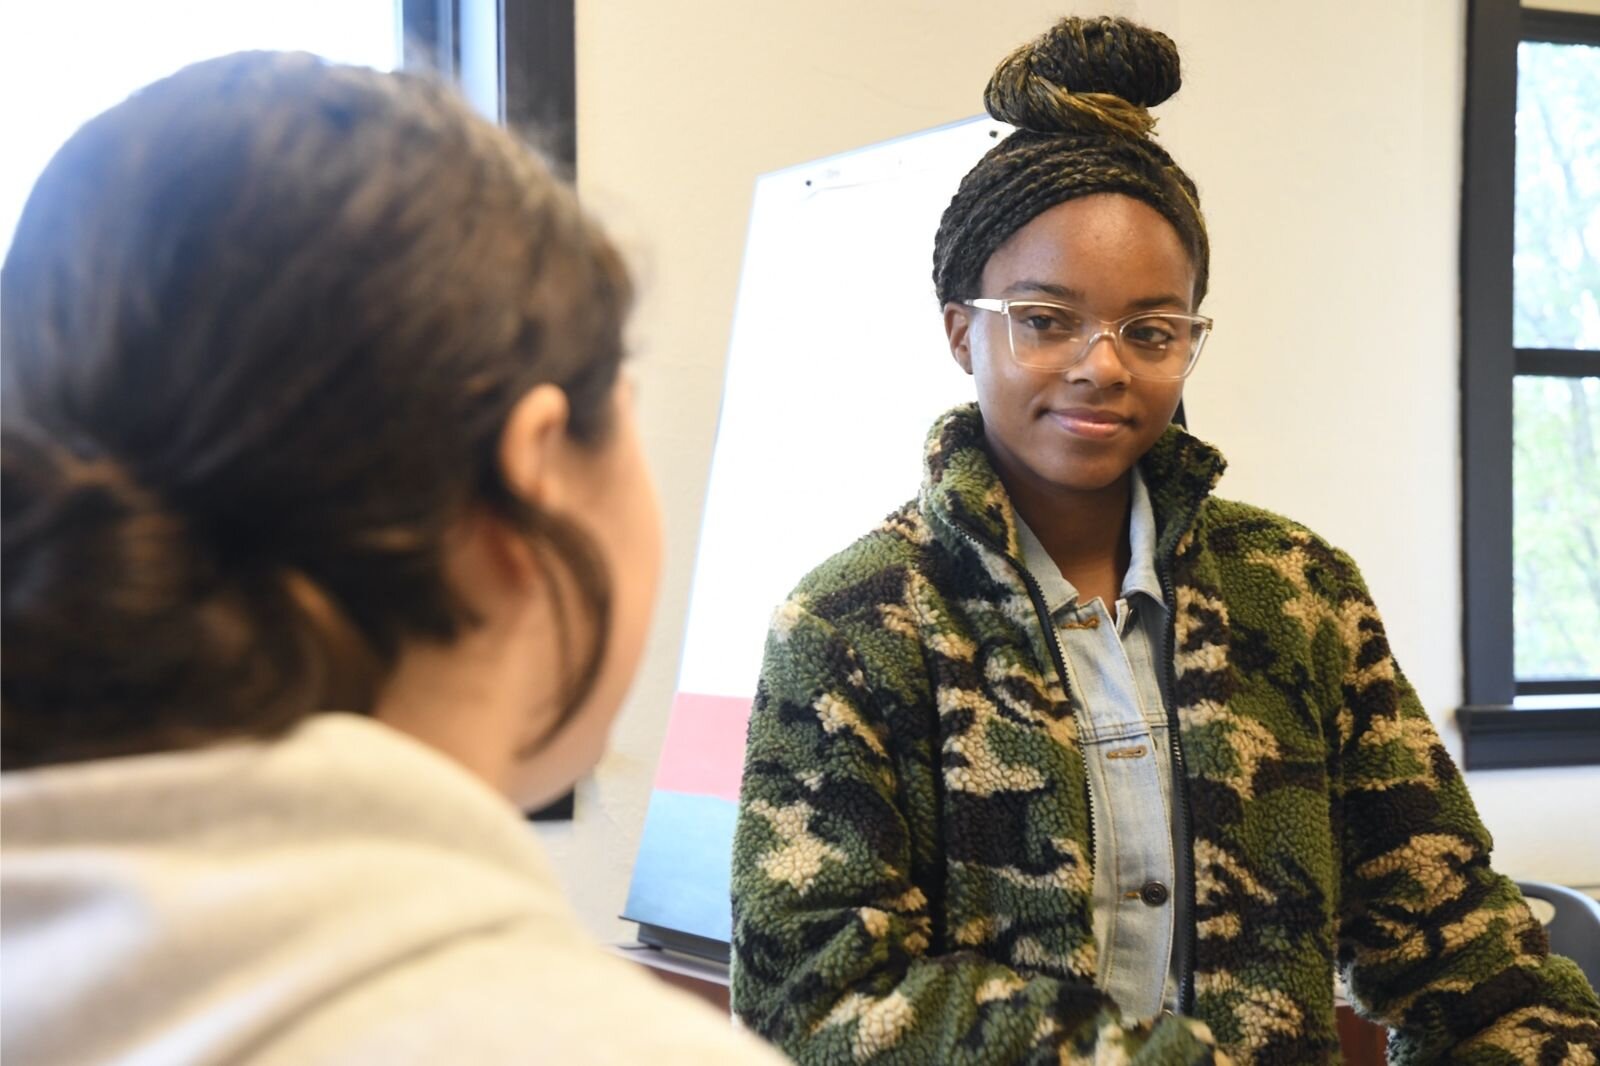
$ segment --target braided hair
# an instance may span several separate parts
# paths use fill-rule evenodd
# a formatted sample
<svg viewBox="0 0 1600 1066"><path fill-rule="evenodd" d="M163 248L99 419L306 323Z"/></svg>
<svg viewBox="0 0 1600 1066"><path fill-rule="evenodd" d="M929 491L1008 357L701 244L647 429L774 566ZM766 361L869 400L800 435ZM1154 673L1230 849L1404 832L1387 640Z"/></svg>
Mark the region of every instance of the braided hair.
<svg viewBox="0 0 1600 1066"><path fill-rule="evenodd" d="M1189 252L1196 273L1195 300L1197 306L1207 288L1209 244L1195 184L1149 135L1156 123L1147 110L1173 96L1181 85L1178 50L1170 37L1117 17L1068 18L1000 61L985 91L985 108L992 117L1017 127L967 173L943 215L935 240L933 276L940 304L976 296L986 262L1011 235L1047 209L1069 200L1101 193L1120 193L1148 203L1173 225Z"/></svg>

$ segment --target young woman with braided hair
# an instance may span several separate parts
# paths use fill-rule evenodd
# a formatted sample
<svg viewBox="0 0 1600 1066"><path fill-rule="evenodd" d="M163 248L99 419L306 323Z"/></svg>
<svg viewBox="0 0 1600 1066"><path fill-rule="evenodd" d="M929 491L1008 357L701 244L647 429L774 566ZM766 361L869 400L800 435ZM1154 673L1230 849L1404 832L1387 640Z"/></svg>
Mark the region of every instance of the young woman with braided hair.
<svg viewBox="0 0 1600 1066"><path fill-rule="evenodd" d="M150 86L83 126L57 154L31 193L0 277L3 366L3 820L0 1058L13 1063L775 1063L779 1058L702 1006L589 944L516 806L557 796L594 764L638 659L656 582L660 526L621 365L631 281L611 243L539 159L433 79L329 65L310 56L253 53L199 63Z"/></svg>
<svg viewBox="0 0 1600 1066"><path fill-rule="evenodd" d="M1222 456L1170 422L1212 323L1197 312L1207 288L1209 241L1195 185L1152 137L1149 110L1179 89L1178 52L1169 38L1119 19L1067 19L999 64L985 96L990 115L1017 127L962 180L935 237L934 276L952 356L975 379L977 403L945 414L927 437L924 488L880 527L809 574L775 616L753 713L734 857L734 1007L741 1019L804 1062L1322 1063L1338 1061L1332 974L1338 966L1358 1007L1391 1029L1391 1061L1473 1063L1589 1062L1600 1049L1600 1004L1574 963L1551 955L1514 884L1489 869L1489 841L1459 776L1389 651L1381 622L1353 561L1304 528L1274 514L1211 496Z"/></svg>

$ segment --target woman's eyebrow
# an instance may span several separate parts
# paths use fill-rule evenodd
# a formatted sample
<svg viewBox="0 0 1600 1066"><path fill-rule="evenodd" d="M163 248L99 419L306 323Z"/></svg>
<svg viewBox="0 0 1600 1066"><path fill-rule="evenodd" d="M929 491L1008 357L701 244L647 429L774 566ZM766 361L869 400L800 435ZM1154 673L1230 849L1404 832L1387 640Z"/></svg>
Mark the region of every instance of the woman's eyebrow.
<svg viewBox="0 0 1600 1066"><path fill-rule="evenodd" d="M1085 298L1082 291L1066 286L1034 279L1023 279L1010 284L1002 291L1002 295L1042 293L1067 302L1082 303ZM1132 300L1124 306L1130 311L1169 307L1188 307L1188 301L1175 293L1162 293Z"/></svg>
<svg viewBox="0 0 1600 1066"><path fill-rule="evenodd" d="M1085 298L1081 291L1054 283L1030 279L1024 279L1015 282L1005 288L1002 295L1009 295L1017 293L1044 293L1066 301L1081 301Z"/></svg>
<svg viewBox="0 0 1600 1066"><path fill-rule="evenodd" d="M1172 306L1187 307L1189 301L1175 294L1167 293L1137 299L1129 302L1126 306L1130 310L1140 310L1160 308Z"/></svg>

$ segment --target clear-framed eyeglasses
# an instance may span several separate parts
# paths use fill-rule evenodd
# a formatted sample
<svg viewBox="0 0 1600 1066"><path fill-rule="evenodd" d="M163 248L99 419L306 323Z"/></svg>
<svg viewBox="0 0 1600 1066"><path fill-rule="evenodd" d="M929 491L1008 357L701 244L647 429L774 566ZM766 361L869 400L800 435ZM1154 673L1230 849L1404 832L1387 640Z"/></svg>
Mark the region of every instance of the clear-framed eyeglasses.
<svg viewBox="0 0 1600 1066"><path fill-rule="evenodd" d="M1116 320L1104 320L1070 305L1047 301L976 298L959 302L967 306L1005 316L1013 359L1020 367L1062 373L1078 364L1102 337L1110 337L1122 364L1131 376L1151 380L1179 380L1188 377L1197 363L1214 321L1209 317L1159 310L1137 312Z"/></svg>

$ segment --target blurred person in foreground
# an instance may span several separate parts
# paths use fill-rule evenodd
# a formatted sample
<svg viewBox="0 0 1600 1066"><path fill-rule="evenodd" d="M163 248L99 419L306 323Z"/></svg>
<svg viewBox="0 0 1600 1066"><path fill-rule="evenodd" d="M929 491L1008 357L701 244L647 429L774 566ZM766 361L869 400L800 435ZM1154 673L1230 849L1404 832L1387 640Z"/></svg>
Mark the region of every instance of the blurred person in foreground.
<svg viewBox="0 0 1600 1066"><path fill-rule="evenodd" d="M3 269L3 987L3 1058L20 1063L759 1062L777 1058L722 1018L588 942L517 808L554 798L594 765L637 665L659 572L660 520L621 363L631 284L616 250L539 158L431 78L331 65L307 55L250 53L200 63L148 87L88 123L62 147L34 188Z"/></svg>

